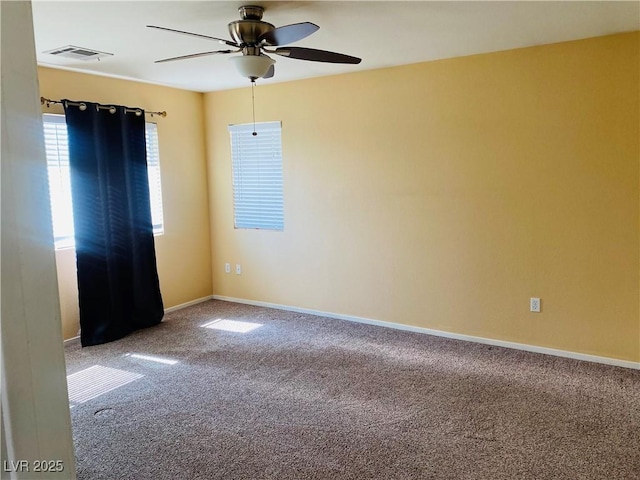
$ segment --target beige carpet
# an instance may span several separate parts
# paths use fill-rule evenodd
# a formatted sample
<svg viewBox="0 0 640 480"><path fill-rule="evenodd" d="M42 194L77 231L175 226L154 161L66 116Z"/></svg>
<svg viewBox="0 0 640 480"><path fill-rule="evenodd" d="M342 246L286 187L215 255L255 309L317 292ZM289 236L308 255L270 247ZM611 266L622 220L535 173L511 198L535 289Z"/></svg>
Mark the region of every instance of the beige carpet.
<svg viewBox="0 0 640 480"><path fill-rule="evenodd" d="M133 334L115 343L82 349L77 344L66 349L72 399L72 415L79 480L246 479L430 479L455 480L640 479L640 371L600 365L296 313L216 301L211 301L169 314L161 325Z"/></svg>

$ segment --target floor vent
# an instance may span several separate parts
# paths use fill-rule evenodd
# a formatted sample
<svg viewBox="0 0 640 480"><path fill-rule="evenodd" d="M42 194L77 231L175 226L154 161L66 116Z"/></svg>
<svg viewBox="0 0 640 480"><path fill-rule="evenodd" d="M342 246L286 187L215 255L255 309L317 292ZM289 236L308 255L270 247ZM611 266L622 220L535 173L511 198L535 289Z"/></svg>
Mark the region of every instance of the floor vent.
<svg viewBox="0 0 640 480"><path fill-rule="evenodd" d="M100 59L109 56L114 56L110 53L102 52L90 49L71 45L66 45L68 46L61 47L43 52L43 53L71 59L87 61L88 60Z"/></svg>

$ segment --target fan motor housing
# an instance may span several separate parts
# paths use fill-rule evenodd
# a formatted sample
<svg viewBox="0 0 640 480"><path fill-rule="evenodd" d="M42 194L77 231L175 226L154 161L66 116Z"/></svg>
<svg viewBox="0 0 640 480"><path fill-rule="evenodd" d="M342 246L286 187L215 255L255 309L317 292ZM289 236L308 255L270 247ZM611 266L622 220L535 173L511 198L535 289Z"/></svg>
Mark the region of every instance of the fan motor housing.
<svg viewBox="0 0 640 480"><path fill-rule="evenodd" d="M254 45L258 43L258 38L265 33L274 30L275 26L267 22L259 20L245 19L247 20L239 20L231 22L228 26L230 35L232 37L233 41L240 45Z"/></svg>
<svg viewBox="0 0 640 480"><path fill-rule="evenodd" d="M260 6L250 5L240 6L238 10L241 20L234 21L228 24L229 32L233 40L238 44L242 46L254 46L258 44L258 38L265 33L275 29L275 26L267 22L262 21L264 8Z"/></svg>

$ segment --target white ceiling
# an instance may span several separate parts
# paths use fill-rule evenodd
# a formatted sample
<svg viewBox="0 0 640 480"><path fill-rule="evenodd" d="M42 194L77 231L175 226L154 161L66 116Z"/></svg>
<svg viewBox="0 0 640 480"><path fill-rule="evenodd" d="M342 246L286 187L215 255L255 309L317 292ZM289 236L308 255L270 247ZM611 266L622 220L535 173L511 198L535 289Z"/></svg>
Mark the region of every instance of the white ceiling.
<svg viewBox="0 0 640 480"><path fill-rule="evenodd" d="M147 28L151 24L228 39L227 23L239 19L237 7L248 4L265 6L264 20L277 26L307 21L319 24L320 30L294 45L333 51L363 58L360 65L338 65L297 60L276 56L276 76L272 79L258 81L263 84L364 70L578 39L640 29L640 2L587 1L527 2L323 1L43 1L33 0L33 12L37 57L40 65L137 80L202 92L247 86L249 81L238 74L225 54L154 65L157 59L225 48L216 42ZM56 57L42 52L67 45L77 46L115 54L102 60L80 61Z"/></svg>

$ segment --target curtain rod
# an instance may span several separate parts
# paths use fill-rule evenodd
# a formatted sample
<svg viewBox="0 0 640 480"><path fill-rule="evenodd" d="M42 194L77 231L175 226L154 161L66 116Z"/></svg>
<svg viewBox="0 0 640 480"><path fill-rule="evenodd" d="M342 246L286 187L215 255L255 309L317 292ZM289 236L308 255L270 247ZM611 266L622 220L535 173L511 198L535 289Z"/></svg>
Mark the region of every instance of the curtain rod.
<svg viewBox="0 0 640 480"><path fill-rule="evenodd" d="M51 104L63 104L63 101L59 100L54 100L42 97L40 99L42 105L46 105L48 109ZM155 115L163 117L167 116L167 111L144 111L153 117ZM133 108L129 108L125 107L125 112L132 113L136 113L136 115L141 115L143 111L141 109ZM86 109L87 105L84 103L72 102L68 101L66 105L78 106L82 110ZM98 105L97 108L110 110L115 108L114 106L110 106ZM116 113L114 109L112 113Z"/></svg>

